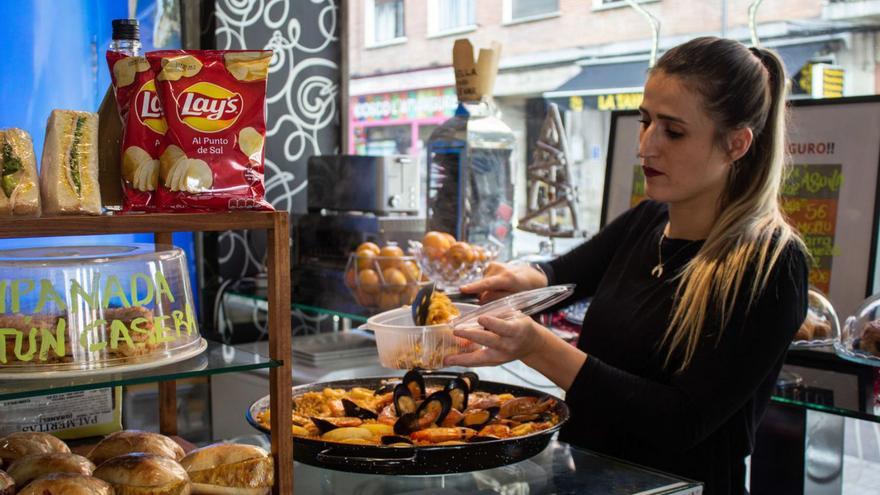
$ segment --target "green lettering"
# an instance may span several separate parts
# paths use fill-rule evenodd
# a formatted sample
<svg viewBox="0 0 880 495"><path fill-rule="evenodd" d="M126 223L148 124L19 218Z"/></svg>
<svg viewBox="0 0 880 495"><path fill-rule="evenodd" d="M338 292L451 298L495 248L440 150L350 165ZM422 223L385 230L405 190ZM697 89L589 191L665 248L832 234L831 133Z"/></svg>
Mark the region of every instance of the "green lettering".
<svg viewBox="0 0 880 495"><path fill-rule="evenodd" d="M83 288L77 280L71 279L70 293L71 305L71 311L73 311L79 306L76 302L77 295L81 300L85 302L88 309L97 309L100 305L99 301L100 273L96 273L92 281L91 294Z"/></svg>
<svg viewBox="0 0 880 495"><path fill-rule="evenodd" d="M113 320L111 323L111 338L110 345L111 349L117 349L120 340L124 341L127 346L134 349L134 343L130 337L129 332L123 321L119 320Z"/></svg>
<svg viewBox="0 0 880 495"><path fill-rule="evenodd" d="M178 338L181 336L181 326L187 326L187 334L189 335L190 331L188 322L185 321L185 316L183 312L179 310L173 310L172 313L172 318L174 326L175 332Z"/></svg>
<svg viewBox="0 0 880 495"><path fill-rule="evenodd" d="M21 312L20 301L21 303L21 297L34 290L35 286L35 282L30 279L17 279L12 282L11 290L12 306L11 310L13 313L17 313ZM22 283L26 288L22 291Z"/></svg>
<svg viewBox="0 0 880 495"><path fill-rule="evenodd" d="M0 313L6 313L6 296L8 280L4 279L0 281Z"/></svg>
<svg viewBox="0 0 880 495"><path fill-rule="evenodd" d="M139 317L134 319L131 323L131 328L133 332L148 335L148 341L151 345L156 343L156 338L151 328L147 327L143 327L142 325L149 324L149 320L143 317Z"/></svg>
<svg viewBox="0 0 880 495"><path fill-rule="evenodd" d="M187 326L187 335L190 335L193 331L197 331L196 320L192 306L189 304L185 305L186 318L188 323Z"/></svg>
<svg viewBox="0 0 880 495"><path fill-rule="evenodd" d="M40 293L37 305L33 313L42 313L44 310L47 303L53 302L60 311L66 311L66 305L64 301L56 291L50 280L44 279L40 279Z"/></svg>
<svg viewBox="0 0 880 495"><path fill-rule="evenodd" d="M168 332L169 328L165 326L165 321L171 317L168 315L163 315L161 316L157 316L153 318L153 324L156 337L156 342L159 343L172 342L176 340L176 338L172 336L168 336Z"/></svg>
<svg viewBox="0 0 880 495"><path fill-rule="evenodd" d="M24 340L22 331L17 333L14 349L14 353L17 359L20 361L28 362L32 360L37 350L36 339L37 329L32 327L28 333L28 352L24 353L22 350L22 345Z"/></svg>
<svg viewBox="0 0 880 495"><path fill-rule="evenodd" d="M66 353L65 345L66 331L66 320L63 318L59 318L55 331L55 335L48 329L41 329L41 342L39 354L39 360L46 361L48 357L49 350L52 349L56 357L64 357Z"/></svg>
<svg viewBox="0 0 880 495"><path fill-rule="evenodd" d="M106 321L102 319L96 319L87 324L83 329L80 335L79 340L80 346L89 350L89 352L94 352L106 349L107 343L103 341L95 339L89 339L89 332L94 329L103 327L106 323Z"/></svg>
<svg viewBox="0 0 880 495"><path fill-rule="evenodd" d="M175 301L174 297L171 291L168 283L164 276L161 272L157 271L155 275L155 284L157 292L156 299L158 303L160 299L160 296L164 294L168 301L172 303Z"/></svg>
<svg viewBox="0 0 880 495"><path fill-rule="evenodd" d="M127 297L122 288L119 279L114 275L110 275L105 282L102 306L105 309L109 307L111 301L114 297L118 297L123 307L127 308L131 307Z"/></svg>
<svg viewBox="0 0 880 495"><path fill-rule="evenodd" d="M131 302L132 306L145 306L152 302L154 291L153 281L145 274L141 273L136 273L130 278L131 294ZM138 283L139 279L143 281L143 284L146 288L146 294L143 299L139 298Z"/></svg>
<svg viewBox="0 0 880 495"><path fill-rule="evenodd" d="M2 337L2 341L3 345L0 345L0 364L7 364L7 347L6 343L7 337L14 337L20 333L17 329L11 328L0 328L0 337Z"/></svg>

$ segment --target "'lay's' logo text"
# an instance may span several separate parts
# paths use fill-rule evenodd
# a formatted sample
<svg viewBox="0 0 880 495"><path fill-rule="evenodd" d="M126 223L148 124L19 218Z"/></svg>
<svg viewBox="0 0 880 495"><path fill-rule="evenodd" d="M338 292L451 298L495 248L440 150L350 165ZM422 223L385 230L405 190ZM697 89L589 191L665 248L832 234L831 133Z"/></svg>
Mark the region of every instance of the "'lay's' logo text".
<svg viewBox="0 0 880 495"><path fill-rule="evenodd" d="M234 124L242 112L243 102L241 95L230 91L224 88L208 82L199 82L183 90L178 98L176 108L179 120L196 131L211 133L221 131L228 128Z"/></svg>
<svg viewBox="0 0 880 495"><path fill-rule="evenodd" d="M141 123L160 135L164 135L167 130L167 123L163 115L159 98L156 91L155 80L151 79L139 88L135 101L135 106L134 110L138 119Z"/></svg>

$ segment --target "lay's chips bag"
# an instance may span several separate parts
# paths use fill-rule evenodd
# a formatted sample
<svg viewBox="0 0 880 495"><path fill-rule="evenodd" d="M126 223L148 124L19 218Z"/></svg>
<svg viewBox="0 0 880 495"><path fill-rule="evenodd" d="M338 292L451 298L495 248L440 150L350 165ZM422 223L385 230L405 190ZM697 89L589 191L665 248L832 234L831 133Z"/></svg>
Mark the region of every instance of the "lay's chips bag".
<svg viewBox="0 0 880 495"><path fill-rule="evenodd" d="M111 75L115 97L123 127L122 154L120 175L122 180L123 200L123 211L157 211L159 157L164 148L164 136L167 130L167 126L157 94L155 77L146 58L141 56L132 56L109 50L106 56Z"/></svg>
<svg viewBox="0 0 880 495"><path fill-rule="evenodd" d="M226 51L212 50L200 51L168 50L148 53L147 58L154 74L163 112L167 122L166 145L158 159L158 205L161 210L183 212L236 210L240 209L273 210L264 198L264 160L266 83L272 51Z"/></svg>

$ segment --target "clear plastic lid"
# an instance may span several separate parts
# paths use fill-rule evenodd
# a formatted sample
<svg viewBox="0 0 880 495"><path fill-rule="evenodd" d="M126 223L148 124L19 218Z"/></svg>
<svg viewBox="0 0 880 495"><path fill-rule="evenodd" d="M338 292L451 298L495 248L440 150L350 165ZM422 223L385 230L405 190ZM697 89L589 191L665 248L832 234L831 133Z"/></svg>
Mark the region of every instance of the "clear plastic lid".
<svg viewBox="0 0 880 495"><path fill-rule="evenodd" d="M575 285L571 284L557 285L517 293L486 304L473 311L465 313L450 323L454 327L459 327L476 325L479 317L487 315L503 319L510 319L520 315L532 315L550 307L568 298L574 291Z"/></svg>
<svg viewBox="0 0 880 495"><path fill-rule="evenodd" d="M56 246L0 250L0 367L0 377L17 378L44 378L46 372L89 373L128 365L165 364L197 354L206 347L198 329L185 254L179 248L149 244L129 244L113 246Z"/></svg>
<svg viewBox="0 0 880 495"><path fill-rule="evenodd" d="M818 347L831 345L840 334L840 327L837 315L830 301L817 289L811 288L808 293L808 311L807 316L794 337L791 346L795 348L802 347Z"/></svg>
<svg viewBox="0 0 880 495"><path fill-rule="evenodd" d="M834 342L834 350L840 357L860 363L880 367L880 294L875 294L863 302L854 315L847 318L838 338Z"/></svg>

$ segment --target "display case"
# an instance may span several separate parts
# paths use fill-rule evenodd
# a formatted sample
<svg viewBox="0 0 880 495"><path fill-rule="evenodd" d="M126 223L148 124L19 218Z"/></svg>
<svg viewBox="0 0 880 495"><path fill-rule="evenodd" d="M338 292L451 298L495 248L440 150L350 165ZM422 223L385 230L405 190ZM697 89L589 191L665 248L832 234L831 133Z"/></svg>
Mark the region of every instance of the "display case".
<svg viewBox="0 0 880 495"><path fill-rule="evenodd" d="M203 214L156 214L90 217L74 216L31 219L0 218L0 238L20 238L135 233L153 233L157 245L170 245L173 232L197 232L245 229L258 229L267 231L269 359L215 343L208 343L206 352L172 365L144 370L117 370L111 373L93 374L63 374L59 376L47 376L38 380L4 380L0 388L0 400L43 395L60 392L101 388L137 383L157 382L159 390L159 418L160 432L166 435L177 435L176 379L188 377L269 368L269 385L272 407L278 410L291 409L290 283L288 214L284 212L230 212ZM275 461L275 494L293 494L292 441L289 435L274 435L271 440L271 448ZM276 415L270 419L274 431L290 431L289 415Z"/></svg>

